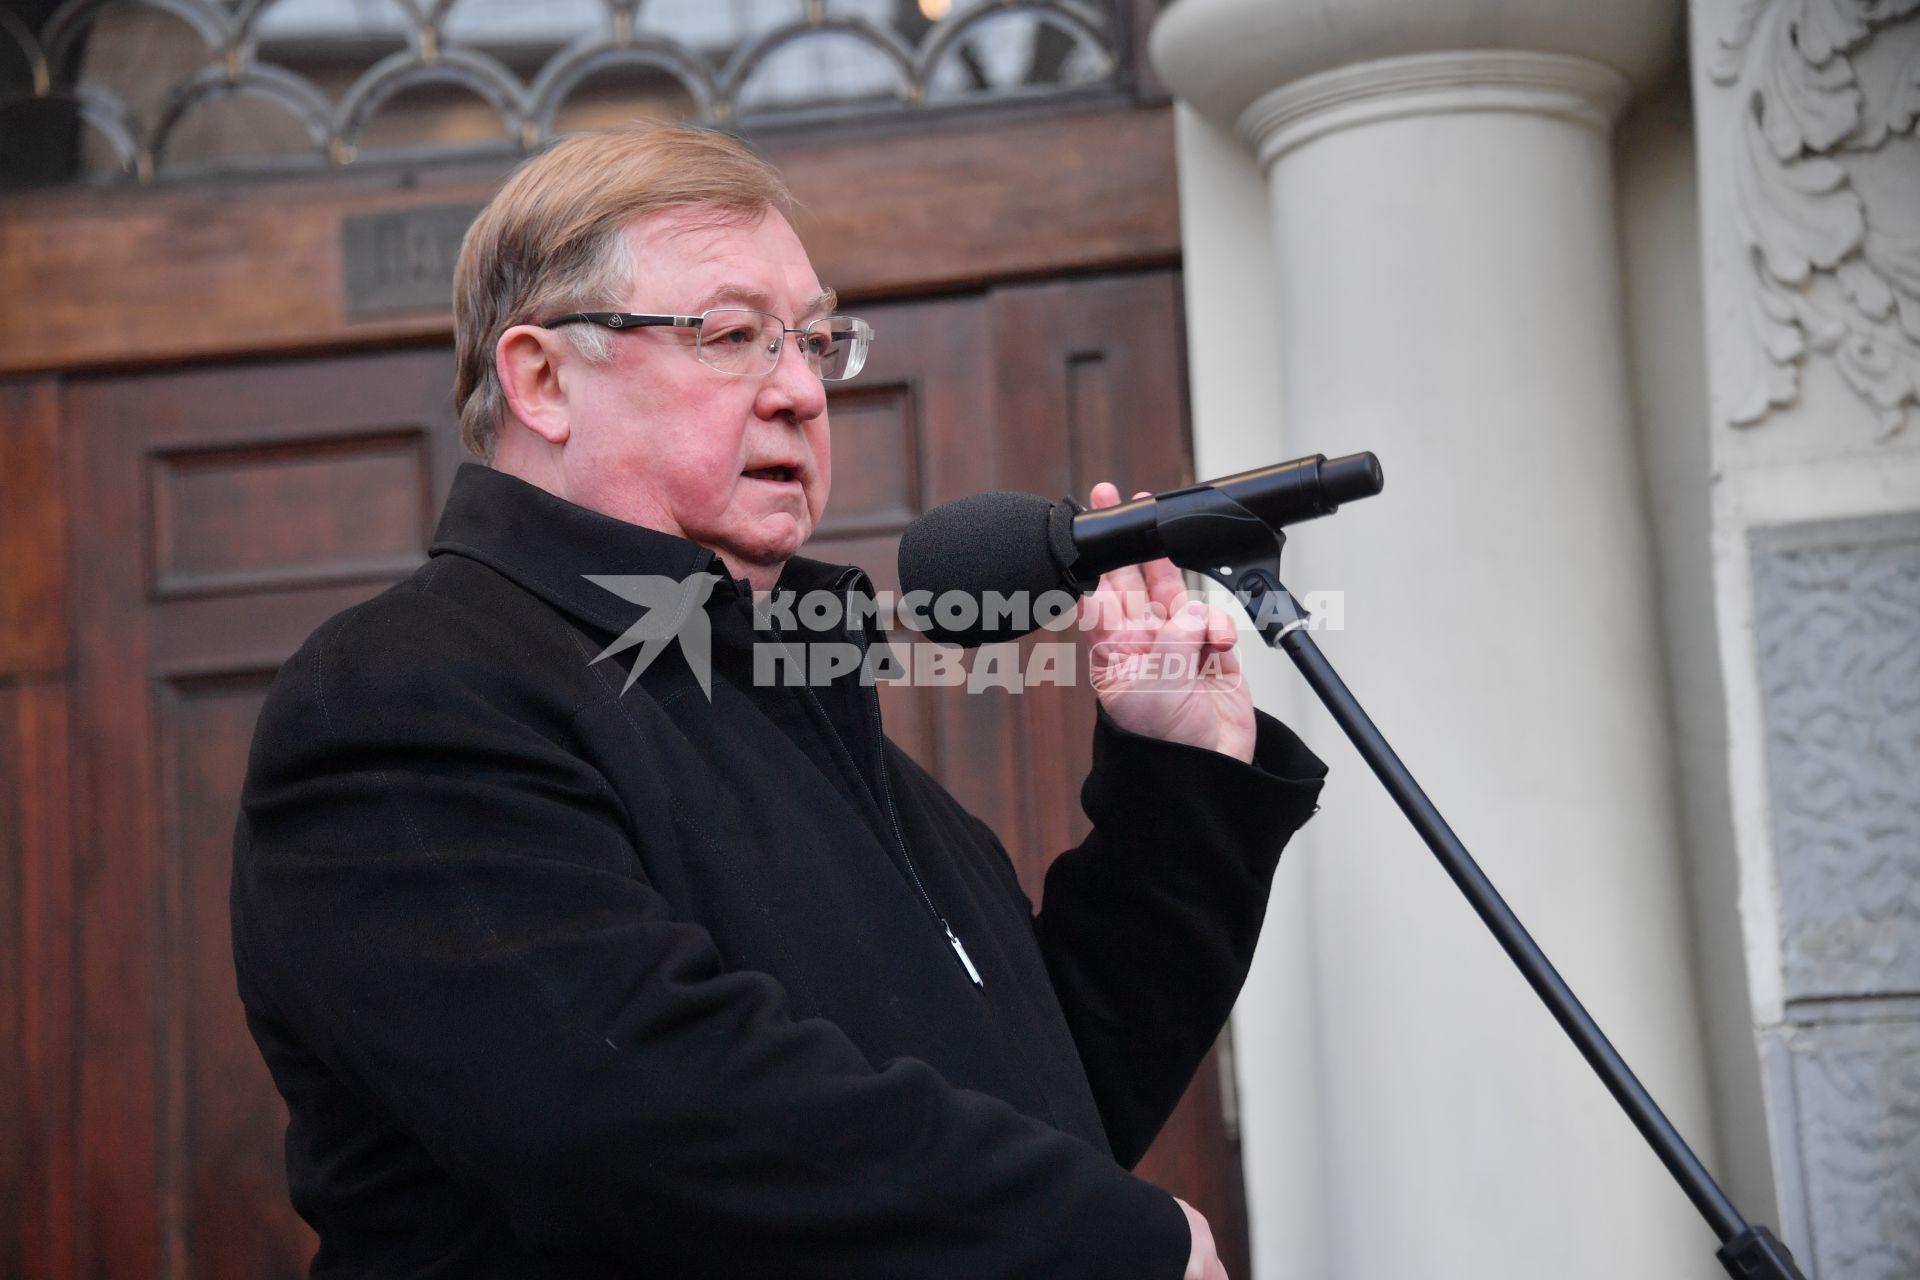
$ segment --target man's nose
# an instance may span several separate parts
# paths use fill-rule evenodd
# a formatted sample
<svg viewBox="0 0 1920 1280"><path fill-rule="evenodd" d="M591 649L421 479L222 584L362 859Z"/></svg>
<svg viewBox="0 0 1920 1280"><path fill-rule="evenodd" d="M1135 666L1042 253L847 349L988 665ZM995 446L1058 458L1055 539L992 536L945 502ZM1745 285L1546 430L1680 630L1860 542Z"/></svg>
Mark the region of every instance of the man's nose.
<svg viewBox="0 0 1920 1280"><path fill-rule="evenodd" d="M809 336L798 332L783 335L782 348L774 369L765 377L762 394L765 414L787 413L801 421L811 420L825 412L826 400L823 382L801 347Z"/></svg>

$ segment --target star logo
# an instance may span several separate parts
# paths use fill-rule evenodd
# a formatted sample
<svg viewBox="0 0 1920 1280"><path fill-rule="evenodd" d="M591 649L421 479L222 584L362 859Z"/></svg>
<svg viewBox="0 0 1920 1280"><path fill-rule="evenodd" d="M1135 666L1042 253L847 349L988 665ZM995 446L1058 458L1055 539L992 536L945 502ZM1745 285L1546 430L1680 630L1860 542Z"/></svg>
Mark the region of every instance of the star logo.
<svg viewBox="0 0 1920 1280"><path fill-rule="evenodd" d="M703 607L721 576L702 571L681 580L658 575L582 575L590 582L641 608L646 612L590 661L590 665L638 646L639 650L620 693L630 689L643 671L677 638L689 667L707 698L711 702L711 624Z"/></svg>

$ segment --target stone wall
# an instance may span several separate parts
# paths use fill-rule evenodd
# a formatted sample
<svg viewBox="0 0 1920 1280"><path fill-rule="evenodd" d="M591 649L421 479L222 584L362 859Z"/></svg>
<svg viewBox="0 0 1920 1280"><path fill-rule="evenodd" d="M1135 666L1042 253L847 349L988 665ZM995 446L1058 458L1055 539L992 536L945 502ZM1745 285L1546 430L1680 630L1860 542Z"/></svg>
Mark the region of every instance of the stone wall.
<svg viewBox="0 0 1920 1280"><path fill-rule="evenodd" d="M1879 1280L1920 1275L1920 136L1920 7L1910 2L1850 5L1763 0L1695 0L1692 31L1710 367L1715 584L1730 741L1728 767L1754 1020L1786 1236L1811 1276Z"/></svg>

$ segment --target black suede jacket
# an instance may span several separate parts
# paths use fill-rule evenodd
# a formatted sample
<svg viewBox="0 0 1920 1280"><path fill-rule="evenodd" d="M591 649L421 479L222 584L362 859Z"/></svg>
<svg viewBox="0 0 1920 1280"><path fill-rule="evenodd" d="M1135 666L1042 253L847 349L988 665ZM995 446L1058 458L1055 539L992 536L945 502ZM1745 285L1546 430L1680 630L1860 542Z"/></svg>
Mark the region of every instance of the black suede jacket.
<svg viewBox="0 0 1920 1280"><path fill-rule="evenodd" d="M459 472L427 565L405 582L326 623L279 673L259 719L236 837L232 898L234 950L248 1022L290 1111L287 1157L294 1204L321 1236L314 1277L765 1277L1178 1280L1190 1245L1172 1197L1125 1172L1152 1140L1223 1023L1245 976L1281 845L1312 810L1324 768L1282 725L1262 717L1255 764L1127 733L1101 716L1083 799L1094 833L1053 864L1036 918L996 837L880 732L877 697L850 678L830 688L755 687L751 597L694 543L588 512L504 474L470 464ZM645 612L583 574L686 576L710 571L711 702L678 644L661 651L623 695L630 657L590 662ZM795 559L782 587L861 584L843 568Z"/></svg>

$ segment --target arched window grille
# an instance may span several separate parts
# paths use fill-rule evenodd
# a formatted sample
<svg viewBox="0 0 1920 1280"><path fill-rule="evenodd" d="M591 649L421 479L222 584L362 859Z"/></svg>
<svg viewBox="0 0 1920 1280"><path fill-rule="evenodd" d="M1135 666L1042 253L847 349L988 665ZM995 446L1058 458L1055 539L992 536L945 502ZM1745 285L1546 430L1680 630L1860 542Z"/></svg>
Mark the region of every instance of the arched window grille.
<svg viewBox="0 0 1920 1280"><path fill-rule="evenodd" d="M1050 104L1123 95L1127 87L1128 0L541 0L25 0L0 11L0 184L9 187L67 181L148 183L221 174L317 170L397 160L520 154L564 133L642 115L695 121L748 131L823 128L1043 100Z"/></svg>

